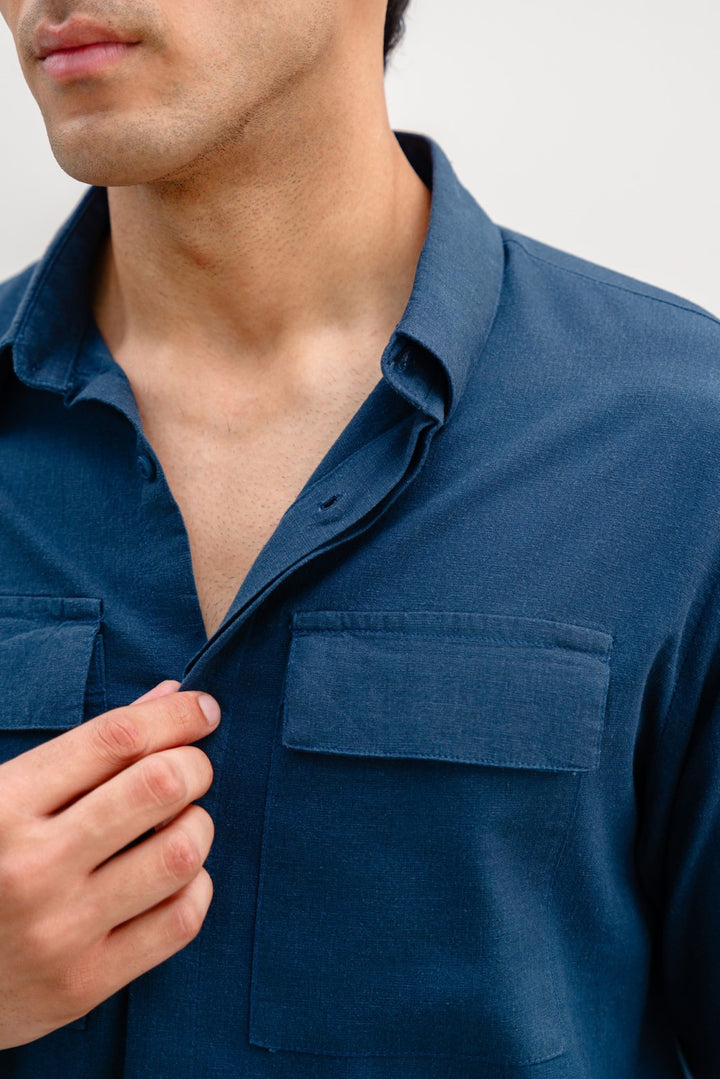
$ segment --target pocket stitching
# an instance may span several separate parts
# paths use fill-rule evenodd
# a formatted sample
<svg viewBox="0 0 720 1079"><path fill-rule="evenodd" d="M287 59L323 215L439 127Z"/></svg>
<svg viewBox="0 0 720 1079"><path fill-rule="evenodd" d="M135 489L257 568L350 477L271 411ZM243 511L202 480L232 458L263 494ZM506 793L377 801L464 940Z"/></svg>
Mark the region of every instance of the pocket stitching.
<svg viewBox="0 0 720 1079"><path fill-rule="evenodd" d="M470 767L475 766L488 766L497 769L505 768L549 772L563 771L573 774L583 774L595 769L588 767L561 765L541 765L518 761L504 761L500 764L493 758L478 758L469 759L463 756L443 755L439 753L424 753L416 750L411 753L389 753L384 751L353 753L344 748L324 744L320 747L297 746L283 740L282 745L296 752L304 752L361 758L391 760L426 760L466 764Z"/></svg>
<svg viewBox="0 0 720 1079"><path fill-rule="evenodd" d="M479 643L485 643L495 646L519 646L544 651L561 651L576 655L586 655L605 660L608 656L609 648L604 650L579 646L560 645L529 640L501 637L493 637L467 632L451 630L436 632L419 630L355 629L305 629L295 627L293 631L293 637L308 636L330 636L334 638L342 636L355 636L398 637L402 638L417 637L446 640L467 639Z"/></svg>

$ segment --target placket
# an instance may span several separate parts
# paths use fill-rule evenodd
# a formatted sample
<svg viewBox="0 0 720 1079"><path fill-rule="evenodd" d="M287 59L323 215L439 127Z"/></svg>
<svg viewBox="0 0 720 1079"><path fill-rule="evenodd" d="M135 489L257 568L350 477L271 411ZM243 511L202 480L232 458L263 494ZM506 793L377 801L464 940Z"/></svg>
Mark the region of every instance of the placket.
<svg viewBox="0 0 720 1079"><path fill-rule="evenodd" d="M236 634L268 596L292 574L315 558L360 535L375 523L421 470L436 423L426 416L413 415L402 421L353 454L329 474L308 488L287 511L248 574L220 629L188 663L183 676L183 689L200 688L204 668Z"/></svg>
<svg viewBox="0 0 720 1079"><path fill-rule="evenodd" d="M439 422L437 417L417 410L361 447L328 473L311 483L286 513L245 580L221 628L187 664L181 689L206 689L219 663L227 662L236 673L245 661L255 616L279 586L300 569L327 552L336 549L373 529L420 472ZM215 969L216 962L204 947L202 934L165 964L152 971L129 988L128 1017L124 1079L192 1074L197 1051L194 1009L207 999L206 988L211 985L213 993L233 971ZM219 726L208 749L218 780L201 802L213 818L219 820L224 806L222 775L229 739L241 737L236 717ZM232 1038L244 1042L245 1034L239 1029L232 1032ZM269 729L267 735L268 745L275 733ZM228 852L216 854L222 863ZM243 923L243 934L251 928Z"/></svg>

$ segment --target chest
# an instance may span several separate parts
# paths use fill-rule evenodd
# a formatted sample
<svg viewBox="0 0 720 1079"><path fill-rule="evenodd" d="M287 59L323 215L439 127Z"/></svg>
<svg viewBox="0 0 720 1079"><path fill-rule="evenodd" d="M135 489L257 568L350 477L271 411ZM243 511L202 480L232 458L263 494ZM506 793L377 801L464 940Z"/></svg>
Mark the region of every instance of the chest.
<svg viewBox="0 0 720 1079"><path fill-rule="evenodd" d="M377 374L374 370L365 381L359 379L332 400L317 400L308 408L267 408L250 419L227 411L222 421L201 424L148 412L143 424L184 521L190 547L197 595L208 637L218 628L255 560L283 516L371 390Z"/></svg>

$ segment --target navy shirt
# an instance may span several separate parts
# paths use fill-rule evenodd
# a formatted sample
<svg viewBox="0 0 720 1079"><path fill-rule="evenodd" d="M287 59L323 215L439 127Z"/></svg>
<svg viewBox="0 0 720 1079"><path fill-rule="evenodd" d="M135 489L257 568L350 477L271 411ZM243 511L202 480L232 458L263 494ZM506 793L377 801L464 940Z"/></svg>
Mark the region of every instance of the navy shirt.
<svg viewBox="0 0 720 1079"><path fill-rule="evenodd" d="M108 232L106 194L93 189L40 264L0 288L0 681L0 760L106 709L126 704L165 677L216 695L225 720L204 743L216 773L205 803L217 826L210 860L216 894L201 934L187 948L72 1025L29 1045L0 1053L2 1079L468 1079L678 1079L688 1071L697 1079L720 1075L720 325L687 302L496 227L458 182L438 146L418 136L401 136L405 152L433 191L431 222L408 306L383 355L381 381L288 510L247 576L217 633L206 640L183 520L143 428L130 384L100 338L89 307L96 255Z"/></svg>

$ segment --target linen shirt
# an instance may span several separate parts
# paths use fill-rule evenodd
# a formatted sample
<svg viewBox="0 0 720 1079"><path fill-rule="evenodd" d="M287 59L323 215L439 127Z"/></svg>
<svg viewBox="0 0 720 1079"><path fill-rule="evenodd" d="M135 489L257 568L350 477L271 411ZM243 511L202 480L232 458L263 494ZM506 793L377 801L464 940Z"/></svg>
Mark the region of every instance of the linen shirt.
<svg viewBox="0 0 720 1079"><path fill-rule="evenodd" d="M216 894L198 939L82 1019L31 1044L0 1053L2 1079L469 1079L716 1079L720 1072L720 451L720 326L708 313L676 297L495 226L462 186L437 144L406 134L400 144L433 193L431 219L409 304L383 354L381 380L284 516L244 580L217 633L205 638L184 522L143 426L130 384L99 335L90 306L96 258L109 230L106 192L93 188L40 263L0 288L0 759L6 759L109 708L125 705L165 677L216 695L225 718L203 745L216 774L204 804L215 820L216 838L208 863Z"/></svg>

